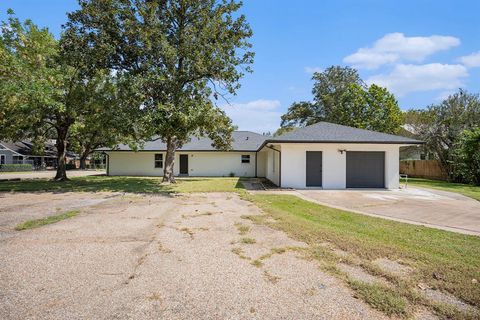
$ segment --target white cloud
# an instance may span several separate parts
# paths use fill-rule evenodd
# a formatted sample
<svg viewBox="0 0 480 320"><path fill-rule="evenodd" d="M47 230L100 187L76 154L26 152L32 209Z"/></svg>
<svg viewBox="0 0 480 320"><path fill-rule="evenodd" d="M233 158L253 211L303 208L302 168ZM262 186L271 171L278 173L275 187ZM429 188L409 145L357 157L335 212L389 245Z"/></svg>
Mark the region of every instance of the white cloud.
<svg viewBox="0 0 480 320"><path fill-rule="evenodd" d="M312 74L316 72L323 72L323 69L319 67L308 67L308 66L304 68L305 73Z"/></svg>
<svg viewBox="0 0 480 320"><path fill-rule="evenodd" d="M375 75L366 80L368 84L374 83L381 86L386 87L393 92L400 96L404 95L410 92L414 92L436 90L447 90L456 89L463 86L462 78L469 76L467 70L463 65L457 64L448 64L433 63L429 64L418 65L406 64L397 64L389 74L381 74Z"/></svg>
<svg viewBox="0 0 480 320"><path fill-rule="evenodd" d="M354 53L344 58L344 62L352 65L357 68L376 69L382 65L402 61L410 61L421 62L428 56L438 51L446 50L459 45L461 41L456 37L434 35L427 37L407 37L402 33L390 33L375 41L372 47L360 48Z"/></svg>
<svg viewBox="0 0 480 320"><path fill-rule="evenodd" d="M454 94L457 91L455 90L447 90L440 92L440 94L434 99L439 102L440 102L446 99L450 96Z"/></svg>
<svg viewBox="0 0 480 320"><path fill-rule="evenodd" d="M279 109L281 105L278 100L270 100L260 99L258 100L252 101L245 103L236 103L222 106L222 108L232 120L234 125L238 126L240 130L247 130L261 133L269 131L272 133L280 127L280 118L282 114Z"/></svg>
<svg viewBox="0 0 480 320"><path fill-rule="evenodd" d="M467 67L480 67L480 51L465 56L463 56L459 58L458 57L458 61Z"/></svg>

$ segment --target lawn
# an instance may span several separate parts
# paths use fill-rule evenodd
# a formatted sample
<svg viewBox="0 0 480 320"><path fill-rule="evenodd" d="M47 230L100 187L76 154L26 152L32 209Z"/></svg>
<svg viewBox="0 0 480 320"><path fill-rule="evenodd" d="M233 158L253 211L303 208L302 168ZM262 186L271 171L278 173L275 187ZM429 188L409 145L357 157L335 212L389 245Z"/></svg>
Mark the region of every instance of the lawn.
<svg viewBox="0 0 480 320"><path fill-rule="evenodd" d="M443 316L464 317L465 315L453 312L444 306L433 304L418 295L417 288L419 282L451 294L473 305L480 307L480 285L471 279L480 280L480 237L471 236L366 216L315 204L290 195L248 195L246 198L262 208L266 215L260 218L253 216L247 217L259 223L263 223L284 231L293 238L308 243L311 256L324 263L326 270L336 270L335 265L341 261L363 267L369 273L385 277L393 286L389 288L379 288L362 284L347 278L346 282L363 298L375 307L387 313L408 317L414 306L425 305ZM371 262L378 258L386 258L404 263L416 270L410 277L399 277L383 272ZM330 249L326 250L325 243L347 252L351 258L335 256ZM277 222L273 223L267 217L273 218Z"/></svg>
<svg viewBox="0 0 480 320"><path fill-rule="evenodd" d="M73 177L70 181L62 182L57 182L47 179L42 179L15 181L4 181L0 182L0 192L40 192L44 191L57 192L97 192L101 191L118 192L143 193L150 193L165 192L169 193L198 192L231 192L243 189L243 185L240 182L240 178L177 178L177 184L162 184L161 178L145 177L123 177L101 176L89 176L85 177Z"/></svg>
<svg viewBox="0 0 480 320"><path fill-rule="evenodd" d="M437 189L447 191L459 193L477 200L480 201L480 186L469 185L465 184L447 182L445 181L433 180L417 178L408 178L408 185L422 187ZM404 181L402 178L402 184Z"/></svg>
<svg viewBox="0 0 480 320"><path fill-rule="evenodd" d="M14 229L18 231L36 228L46 225L58 222L75 216L80 212L76 210L72 210L59 215L55 215L40 219L30 220L27 221L17 225Z"/></svg>

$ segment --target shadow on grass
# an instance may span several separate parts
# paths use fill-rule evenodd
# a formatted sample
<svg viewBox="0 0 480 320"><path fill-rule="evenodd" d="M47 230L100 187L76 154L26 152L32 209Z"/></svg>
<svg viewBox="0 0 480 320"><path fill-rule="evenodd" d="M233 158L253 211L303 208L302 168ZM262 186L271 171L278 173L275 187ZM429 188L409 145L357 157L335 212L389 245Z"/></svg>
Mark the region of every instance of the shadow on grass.
<svg viewBox="0 0 480 320"><path fill-rule="evenodd" d="M75 177L68 181L61 182L57 182L47 179L42 179L15 181L0 182L0 191L7 192L14 192L18 191L31 192L40 192L44 191L53 192L97 192L101 191L118 192L144 193L167 192L171 192L167 185L161 185L161 178L145 178L123 177L93 176L87 177Z"/></svg>
<svg viewBox="0 0 480 320"><path fill-rule="evenodd" d="M234 192L244 187L239 178L178 178L176 184L164 184L161 177L135 177L113 176L100 176L74 177L69 181L57 182L47 179L42 179L15 181L4 181L0 182L0 192L52 192L56 193L73 192L116 192L139 193L170 193L193 192Z"/></svg>

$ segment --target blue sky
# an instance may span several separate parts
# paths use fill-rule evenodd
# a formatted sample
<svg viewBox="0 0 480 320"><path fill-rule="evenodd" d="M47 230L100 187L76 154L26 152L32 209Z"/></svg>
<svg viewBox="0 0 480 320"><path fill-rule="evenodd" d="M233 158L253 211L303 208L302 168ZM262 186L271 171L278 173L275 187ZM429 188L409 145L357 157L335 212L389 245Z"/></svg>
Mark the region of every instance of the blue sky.
<svg viewBox="0 0 480 320"><path fill-rule="evenodd" d="M480 92L480 23L478 17L480 10L480 1L440 1L413 0L409 1L353 0L349 1L333 0L316 1L311 0L286 1L282 0L245 0L243 10L254 32L252 40L256 54L254 73L246 76L242 81L242 87L236 96L230 98L230 104L222 106L242 130L273 131L279 126L280 117L292 102L311 99L312 72L333 65L348 65L356 67L365 81L385 86L395 93L402 109L421 108L437 102L460 87L473 92ZM76 0L2 0L0 4L0 19L5 19L6 8L12 8L21 19L30 18L40 26L46 26L57 36L61 30L61 24L66 21L66 13L77 8Z"/></svg>

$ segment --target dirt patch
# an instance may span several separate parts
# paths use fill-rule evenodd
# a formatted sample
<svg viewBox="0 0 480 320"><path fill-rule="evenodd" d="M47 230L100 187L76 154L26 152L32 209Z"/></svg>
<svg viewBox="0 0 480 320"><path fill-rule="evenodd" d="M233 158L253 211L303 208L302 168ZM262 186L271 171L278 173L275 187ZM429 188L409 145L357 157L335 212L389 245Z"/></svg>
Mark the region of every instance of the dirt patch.
<svg viewBox="0 0 480 320"><path fill-rule="evenodd" d="M374 264L384 271L391 274L399 276L407 276L411 274L414 270L410 267L400 263L396 261L391 260L387 258L380 258L375 260L374 259L373 264Z"/></svg>
<svg viewBox="0 0 480 320"><path fill-rule="evenodd" d="M385 279L381 278L371 275L361 268L362 267L354 266L342 263L339 263L337 266L340 270L348 275L348 277L354 280L365 282L371 284L382 284L387 285L387 281Z"/></svg>
<svg viewBox="0 0 480 320"><path fill-rule="evenodd" d="M449 294L434 289L426 288L423 292L426 298L432 301L452 306L463 312L473 312L477 310L474 307L467 304L455 297Z"/></svg>

